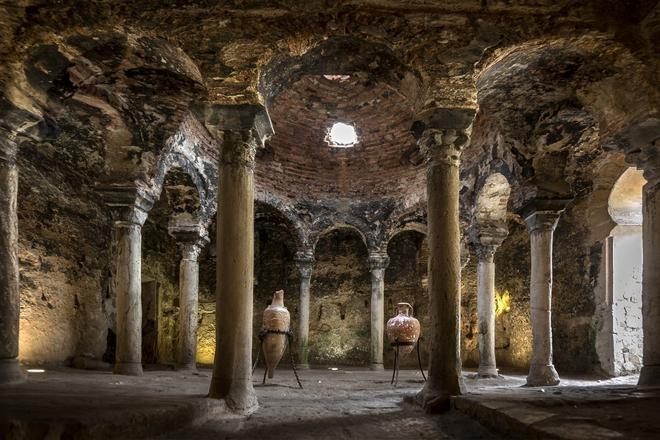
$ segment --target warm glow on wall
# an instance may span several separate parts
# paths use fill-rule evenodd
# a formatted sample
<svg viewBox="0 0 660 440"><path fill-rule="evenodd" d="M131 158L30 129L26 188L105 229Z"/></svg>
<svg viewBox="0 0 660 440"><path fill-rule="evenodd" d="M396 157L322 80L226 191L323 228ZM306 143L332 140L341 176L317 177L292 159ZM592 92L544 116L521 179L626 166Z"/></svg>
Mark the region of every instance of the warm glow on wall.
<svg viewBox="0 0 660 440"><path fill-rule="evenodd" d="M495 313L498 318L502 313L509 312L511 307L510 294L508 290L506 290L500 294L499 292L496 292L495 299Z"/></svg>

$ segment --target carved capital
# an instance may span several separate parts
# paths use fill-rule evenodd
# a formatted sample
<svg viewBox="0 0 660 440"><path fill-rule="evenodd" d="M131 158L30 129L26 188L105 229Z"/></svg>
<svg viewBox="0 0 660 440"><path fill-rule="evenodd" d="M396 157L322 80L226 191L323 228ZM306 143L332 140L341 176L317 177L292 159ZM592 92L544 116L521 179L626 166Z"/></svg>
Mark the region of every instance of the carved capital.
<svg viewBox="0 0 660 440"><path fill-rule="evenodd" d="M300 251L296 253L294 259L295 263L300 273L302 278L311 278L314 262L315 264L315 259L311 251Z"/></svg>
<svg viewBox="0 0 660 440"><path fill-rule="evenodd" d="M255 160L257 148L257 140L252 130L224 130L219 139L221 144L220 149L220 163L224 165L230 165L250 168L253 169L255 165Z"/></svg>
<svg viewBox="0 0 660 440"><path fill-rule="evenodd" d="M204 123L209 132L220 143L220 164L243 166L253 168L257 148L262 147L267 138L273 134L273 130L269 115L263 106L253 105L224 105L207 103L207 104L195 106L193 110Z"/></svg>
<svg viewBox="0 0 660 440"><path fill-rule="evenodd" d="M477 233L477 237L478 241L475 246L477 255L480 261L492 261L495 253L504 240L508 236L508 231L506 227L502 226L503 227L494 227L481 229Z"/></svg>
<svg viewBox="0 0 660 440"><path fill-rule="evenodd" d="M102 196L111 213L115 226L135 225L142 226L146 220L148 213L153 206L154 200L138 188L131 186L100 186L96 189Z"/></svg>
<svg viewBox="0 0 660 440"><path fill-rule="evenodd" d="M177 223L168 224L168 234L173 237L177 243L182 255L182 259L187 260L196 261L198 258L201 251L210 241L205 227L199 223L191 223L187 224Z"/></svg>
<svg viewBox="0 0 660 440"><path fill-rule="evenodd" d="M460 158L462 150L469 141L469 135L465 131L452 129L426 129L423 133L419 141L420 149L426 160L427 166L435 166L441 164L458 167L460 164Z"/></svg>
<svg viewBox="0 0 660 440"><path fill-rule="evenodd" d="M528 229L530 233L537 231L554 231L560 216L571 199L533 199L526 204L520 211L521 216L525 219Z"/></svg>
<svg viewBox="0 0 660 440"><path fill-rule="evenodd" d="M390 259L386 253L378 252L372 252L369 256L370 269L372 272L380 270L384 270L388 267Z"/></svg>

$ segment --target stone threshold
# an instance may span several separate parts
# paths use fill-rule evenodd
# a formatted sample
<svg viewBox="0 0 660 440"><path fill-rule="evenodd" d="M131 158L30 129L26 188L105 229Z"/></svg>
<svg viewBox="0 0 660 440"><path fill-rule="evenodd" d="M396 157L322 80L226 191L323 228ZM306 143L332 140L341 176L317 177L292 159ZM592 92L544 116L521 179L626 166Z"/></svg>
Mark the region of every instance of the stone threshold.
<svg viewBox="0 0 660 440"><path fill-rule="evenodd" d="M579 390L585 395L567 393L560 387L549 387L544 389L518 390L503 394L499 393L487 394L468 394L452 398L453 409L472 417L488 428L509 438L526 439L564 439L568 440L615 439L634 439L655 438L657 413L660 393L642 393L629 389L625 390L607 389L596 391ZM651 425L635 422L632 417L652 421ZM620 426L614 421L626 420L631 421L625 426ZM530 396L530 391L547 395Z"/></svg>

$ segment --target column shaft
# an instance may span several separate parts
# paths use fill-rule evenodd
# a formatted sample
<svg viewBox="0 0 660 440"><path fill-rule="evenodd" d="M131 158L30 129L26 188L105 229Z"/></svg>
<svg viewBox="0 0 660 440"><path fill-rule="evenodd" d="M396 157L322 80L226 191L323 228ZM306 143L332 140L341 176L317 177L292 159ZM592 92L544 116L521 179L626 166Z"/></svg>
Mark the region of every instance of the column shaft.
<svg viewBox="0 0 660 440"><path fill-rule="evenodd" d="M384 315L384 280L385 270L388 263L388 259L386 255L373 255L370 257L371 269L371 330L370 351L371 357L370 368L373 370L383 370L383 350L385 318Z"/></svg>
<svg viewBox="0 0 660 440"><path fill-rule="evenodd" d="M303 277L300 284L300 299L299 304L300 308L299 319L299 345L298 349L299 357L299 363L302 368L309 367L308 354L309 323L310 311L310 290L311 278Z"/></svg>
<svg viewBox="0 0 660 440"><path fill-rule="evenodd" d="M254 191L253 170L256 144L241 132L225 132L221 148L221 156L217 226L217 285L216 316L216 349L213 376L208 397L225 399L227 405L233 410L248 413L256 409L258 404L252 383L251 361L252 351L252 319L253 315Z"/></svg>
<svg viewBox="0 0 660 440"><path fill-rule="evenodd" d="M552 296L552 260L553 232L561 212L552 212L536 211L526 218L530 234L531 269L530 280L530 301L532 332L532 352L529 373L527 379L527 386L538 386L555 385L559 383L559 377L553 365L552 354L551 304Z"/></svg>
<svg viewBox="0 0 660 440"><path fill-rule="evenodd" d="M14 384L23 382L25 377L20 368L18 360L20 308L19 271L17 250L18 244L17 208L18 170L13 160L7 161L0 157L0 385Z"/></svg>
<svg viewBox="0 0 660 440"><path fill-rule="evenodd" d="M142 335L141 329L142 323L141 296L141 225L122 221L115 221L116 256L116 276L115 280L116 304L116 323L117 337L116 360L114 370L114 374L137 375L142 375L141 353Z"/></svg>
<svg viewBox="0 0 660 440"><path fill-rule="evenodd" d="M431 131L425 134L428 152L427 184L429 261L430 331L430 359L428 379L421 394L424 406L429 412L443 411L449 408L450 396L464 393L464 384L462 376L460 352L460 273L461 269L459 215L459 179L460 145L456 144L457 136L454 130Z"/></svg>
<svg viewBox="0 0 660 440"><path fill-rule="evenodd" d="M180 263L179 278L179 288L180 292L179 309L179 318L180 324L178 346L178 356L177 363L179 369L196 370L197 329L198 323L198 297L199 275L199 266L196 255L192 257L185 254Z"/></svg>
<svg viewBox="0 0 660 440"><path fill-rule="evenodd" d="M642 294L643 328L643 365L639 379L638 386L642 388L660 387L660 176L653 176L645 173L648 181L644 188L643 201L643 290Z"/></svg>
<svg viewBox="0 0 660 440"><path fill-rule="evenodd" d="M480 257L477 270L477 286L478 338L480 358L479 361L478 376L483 377L497 377L498 373L496 366L495 347L495 265L493 261L493 253Z"/></svg>

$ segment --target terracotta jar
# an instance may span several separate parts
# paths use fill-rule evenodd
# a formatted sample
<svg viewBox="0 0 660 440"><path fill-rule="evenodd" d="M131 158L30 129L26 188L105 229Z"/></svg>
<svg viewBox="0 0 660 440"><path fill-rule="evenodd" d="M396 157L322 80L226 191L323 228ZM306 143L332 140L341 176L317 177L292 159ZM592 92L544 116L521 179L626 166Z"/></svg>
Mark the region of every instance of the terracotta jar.
<svg viewBox="0 0 660 440"><path fill-rule="evenodd" d="M391 343L397 342L410 344L408 345L400 345L399 350L400 354L405 355L411 352L420 335L421 330L419 321L411 315L413 311L413 307L408 303L398 303L396 307L398 315L388 320L386 328L388 338Z"/></svg>
<svg viewBox="0 0 660 440"><path fill-rule="evenodd" d="M284 291L280 290L274 293L272 303L264 310L263 317L262 331L273 331L278 333L266 333L262 344L268 376L269 378L273 378L275 370L283 355L287 341L287 333L290 327L290 314L286 307L284 307L283 300Z"/></svg>

